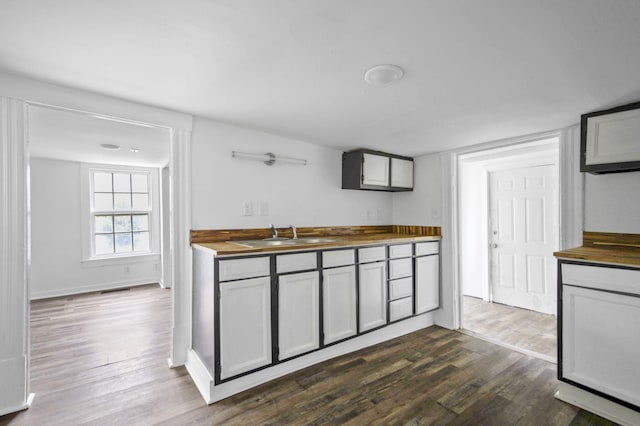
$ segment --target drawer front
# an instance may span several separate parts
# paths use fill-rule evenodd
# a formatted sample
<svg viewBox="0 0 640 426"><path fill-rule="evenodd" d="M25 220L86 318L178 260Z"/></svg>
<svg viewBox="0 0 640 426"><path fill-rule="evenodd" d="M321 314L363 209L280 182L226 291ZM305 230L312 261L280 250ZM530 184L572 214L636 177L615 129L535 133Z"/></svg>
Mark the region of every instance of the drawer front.
<svg viewBox="0 0 640 426"><path fill-rule="evenodd" d="M389 303L389 307L390 321L393 321L408 317L412 315L412 308L413 304L412 301L412 297L408 297L401 299L392 301Z"/></svg>
<svg viewBox="0 0 640 426"><path fill-rule="evenodd" d="M282 273L315 269L317 269L317 256L316 252L307 252L309 253L304 253L281 255L276 256L276 271L278 274Z"/></svg>
<svg viewBox="0 0 640 426"><path fill-rule="evenodd" d="M633 270L605 267L570 264L562 264L562 283L584 287L609 291L614 291L633 294L640 295L640 270Z"/></svg>
<svg viewBox="0 0 640 426"><path fill-rule="evenodd" d="M344 250L326 251L322 253L323 267L324 268L352 265L355 263L355 254L353 248L348 250Z"/></svg>
<svg viewBox="0 0 640 426"><path fill-rule="evenodd" d="M417 256L437 254L439 253L438 242L428 242L424 243L417 243L415 249L415 255Z"/></svg>
<svg viewBox="0 0 640 426"><path fill-rule="evenodd" d="M384 246L380 246L378 247L371 247L358 249L359 263L365 263L378 261L386 259L386 251Z"/></svg>
<svg viewBox="0 0 640 426"><path fill-rule="evenodd" d="M261 257L248 257L243 259L223 260L219 260L219 281L225 281L266 276L270 275L270 263L268 255Z"/></svg>
<svg viewBox="0 0 640 426"><path fill-rule="evenodd" d="M412 244L402 244L400 245L395 245L389 246L389 258L393 258L412 257Z"/></svg>
<svg viewBox="0 0 640 426"><path fill-rule="evenodd" d="M413 281L412 277L408 277L400 279L389 281L389 299L392 300L399 299L404 297L413 296Z"/></svg>
<svg viewBox="0 0 640 426"><path fill-rule="evenodd" d="M404 259L395 259L389 261L389 278L392 279L407 277L412 276L413 271L411 258L406 258Z"/></svg>

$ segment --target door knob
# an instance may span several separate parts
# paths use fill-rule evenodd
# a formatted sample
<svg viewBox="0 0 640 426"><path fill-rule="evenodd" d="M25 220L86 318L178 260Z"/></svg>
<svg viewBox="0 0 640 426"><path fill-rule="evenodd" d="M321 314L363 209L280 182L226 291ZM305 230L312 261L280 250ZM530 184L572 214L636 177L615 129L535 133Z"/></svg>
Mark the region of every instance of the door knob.
<svg viewBox="0 0 640 426"><path fill-rule="evenodd" d="M491 246L491 248L495 248L494 249L498 247L498 244L494 243L492 243Z"/></svg>

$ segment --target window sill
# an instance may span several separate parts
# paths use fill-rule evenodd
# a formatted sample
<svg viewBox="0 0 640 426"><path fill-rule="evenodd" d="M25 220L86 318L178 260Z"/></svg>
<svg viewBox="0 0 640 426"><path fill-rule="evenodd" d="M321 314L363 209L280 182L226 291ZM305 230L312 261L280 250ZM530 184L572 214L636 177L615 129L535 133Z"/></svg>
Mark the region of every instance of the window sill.
<svg viewBox="0 0 640 426"><path fill-rule="evenodd" d="M145 263L154 261L159 262L160 260L160 252L156 253L151 253L135 254L105 257L96 257L84 259L81 260L81 264L83 268L87 268L130 264Z"/></svg>

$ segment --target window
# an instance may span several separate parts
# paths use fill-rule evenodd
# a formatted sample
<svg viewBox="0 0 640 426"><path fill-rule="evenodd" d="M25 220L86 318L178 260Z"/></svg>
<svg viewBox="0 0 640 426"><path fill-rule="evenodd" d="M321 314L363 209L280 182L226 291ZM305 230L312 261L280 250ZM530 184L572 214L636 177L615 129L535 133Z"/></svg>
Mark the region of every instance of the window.
<svg viewBox="0 0 640 426"><path fill-rule="evenodd" d="M96 257L127 255L151 252L151 217L150 176L149 172L139 171L104 170L92 169L90 173L91 179L91 237L92 255Z"/></svg>

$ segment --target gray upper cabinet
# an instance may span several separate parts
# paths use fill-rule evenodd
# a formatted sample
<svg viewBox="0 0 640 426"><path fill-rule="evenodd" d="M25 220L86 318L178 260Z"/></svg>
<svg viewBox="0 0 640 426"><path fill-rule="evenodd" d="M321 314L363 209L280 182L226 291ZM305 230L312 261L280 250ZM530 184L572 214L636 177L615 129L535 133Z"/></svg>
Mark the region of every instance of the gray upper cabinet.
<svg viewBox="0 0 640 426"><path fill-rule="evenodd" d="M630 104L606 110L594 112L582 115L581 120L581 171L592 173L609 173L627 171L640 171L640 102Z"/></svg>
<svg viewBox="0 0 640 426"><path fill-rule="evenodd" d="M342 189L372 190L385 191L413 191L413 159L409 157L404 157L377 151L361 149L343 153L342 166Z"/></svg>

